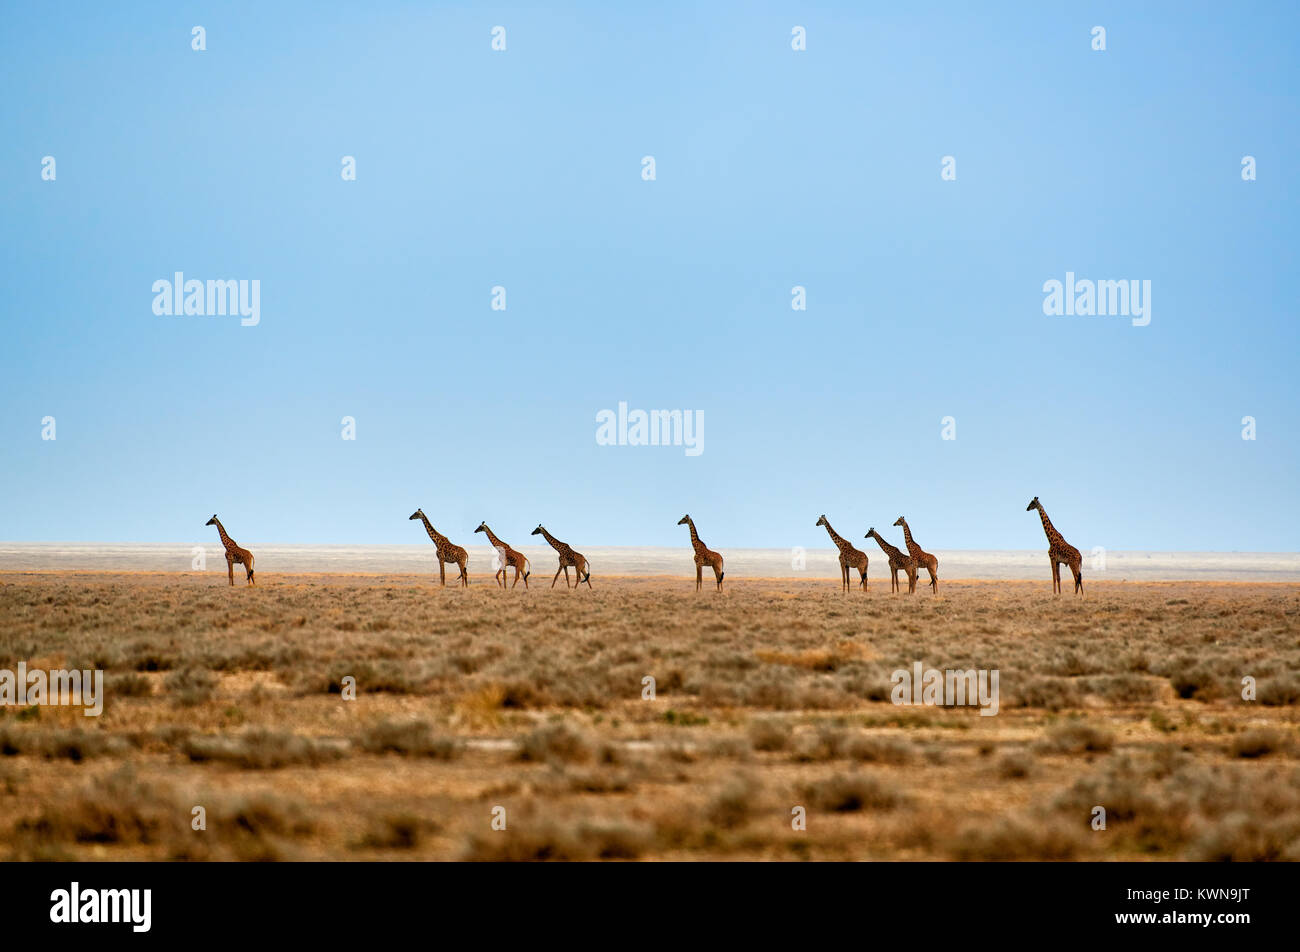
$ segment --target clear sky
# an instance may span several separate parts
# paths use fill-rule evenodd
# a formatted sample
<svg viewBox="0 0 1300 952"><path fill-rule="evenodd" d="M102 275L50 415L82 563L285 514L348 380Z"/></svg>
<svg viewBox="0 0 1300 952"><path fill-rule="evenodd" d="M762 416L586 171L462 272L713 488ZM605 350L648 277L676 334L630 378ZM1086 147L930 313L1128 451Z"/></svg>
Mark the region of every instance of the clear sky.
<svg viewBox="0 0 1300 952"><path fill-rule="evenodd" d="M424 537L406 518L417 506L461 544L483 518L515 545L540 521L573 545L686 545L678 520L688 510L712 548L827 545L818 514L855 538L904 514L926 548L1040 548L1046 541L1027 501L1038 494L1065 537L1082 549L1300 550L1297 282L1298 14L1296 4L412 4L390 3L6 4L0 34L0 269L4 331L0 357L0 540L204 541L214 510L240 543L419 543ZM152 283L179 270L189 278L259 280L261 319L154 315ZM1044 282L1065 277L1151 281L1151 321L1043 314ZM619 405L703 412L705 449L597 445L596 415ZM807 311L791 309L793 286L807 288ZM1256 157L1257 181L1241 180L1244 155ZM807 50L791 50L793 26L806 28ZM193 25L206 28L206 51L191 49ZM342 180L342 156L355 156L356 181ZM942 157L955 157L956 181L941 180ZM492 287L506 287L506 310L492 311ZM1106 51L1091 49L1094 25L1106 27ZM1242 440L1243 416L1256 418L1257 440ZM342 440L342 417L355 418L356 440ZM41 179L44 156L55 157L56 180ZM42 440L43 417L55 417L56 440ZM491 49L496 25L506 28L506 50ZM956 440L941 439L945 416L956 419Z"/></svg>

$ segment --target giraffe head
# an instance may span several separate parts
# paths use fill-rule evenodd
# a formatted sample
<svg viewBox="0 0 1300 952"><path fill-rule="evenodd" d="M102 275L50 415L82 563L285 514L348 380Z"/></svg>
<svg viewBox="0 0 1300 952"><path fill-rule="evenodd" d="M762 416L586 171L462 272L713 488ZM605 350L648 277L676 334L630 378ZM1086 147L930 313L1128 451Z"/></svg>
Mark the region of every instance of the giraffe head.
<svg viewBox="0 0 1300 952"><path fill-rule="evenodd" d="M211 526L217 524L217 516L214 512L214 515L205 524L205 526Z"/></svg>
<svg viewBox="0 0 1300 952"><path fill-rule="evenodd" d="M475 530L475 533L482 532L487 532L487 526L484 520Z"/></svg>
<svg viewBox="0 0 1300 952"><path fill-rule="evenodd" d="M1036 508L1041 508L1041 505L1037 496L1035 496L1027 506L1026 511L1032 510Z"/></svg>
<svg viewBox="0 0 1300 952"><path fill-rule="evenodd" d="M691 520L690 519L689 514L683 516L681 520L676 524L681 525L689 524Z"/></svg>
<svg viewBox="0 0 1300 952"><path fill-rule="evenodd" d="M423 514L422 508L416 510L412 515L408 517L408 520L415 520L422 517L425 514Z"/></svg>
<svg viewBox="0 0 1300 952"><path fill-rule="evenodd" d="M868 531L864 537L864 538L868 538L875 537L879 538L874 527L868 529Z"/></svg>
<svg viewBox="0 0 1300 952"><path fill-rule="evenodd" d="M905 518L901 516L892 524L895 526L906 526Z"/></svg>
<svg viewBox="0 0 1300 952"><path fill-rule="evenodd" d="M545 531L540 523L529 535L534 535L541 534Z"/></svg>
<svg viewBox="0 0 1300 952"><path fill-rule="evenodd" d="M826 518L825 514L822 514L817 521L816 526L827 526L829 529L829 524Z"/></svg>

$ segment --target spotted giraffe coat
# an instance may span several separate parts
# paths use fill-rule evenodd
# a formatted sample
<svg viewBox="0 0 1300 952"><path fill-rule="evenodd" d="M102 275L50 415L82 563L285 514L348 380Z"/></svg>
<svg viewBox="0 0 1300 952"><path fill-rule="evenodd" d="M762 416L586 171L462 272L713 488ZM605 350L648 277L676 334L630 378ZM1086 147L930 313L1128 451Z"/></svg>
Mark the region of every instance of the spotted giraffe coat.
<svg viewBox="0 0 1300 952"><path fill-rule="evenodd" d="M445 536L438 532L432 525L421 509L408 518L421 520L428 535L435 545L435 549L438 562L441 584L445 585L446 564L456 564L461 572L458 580L468 587L467 559L467 552L464 548L454 544Z"/></svg>
<svg viewBox="0 0 1300 952"><path fill-rule="evenodd" d="M254 569L254 557L250 551L239 546L228 535L215 513L207 524L216 526L225 551L225 556L228 566L228 576L230 585L234 586L233 564L242 564L246 570L247 583L255 586Z"/></svg>
<svg viewBox="0 0 1300 952"><path fill-rule="evenodd" d="M528 585L527 579L530 573L530 565L528 559L521 553L515 550L499 539L485 523L482 522L475 532L481 531L485 533L493 547L503 554L503 561L501 566L494 575L504 589L505 585L506 568L511 567L515 568L516 574L511 587L517 584L522 575L526 589Z"/></svg>
<svg viewBox="0 0 1300 952"><path fill-rule="evenodd" d="M908 525L904 517L900 516L894 525L902 527L908 552L918 565L918 572L921 567L925 568L930 576L932 589L937 593L938 589L938 562L937 557L924 551L913 538Z"/></svg>
<svg viewBox="0 0 1300 952"><path fill-rule="evenodd" d="M556 549L559 559L559 568L553 581L553 588L562 570L568 587L568 567L573 567L578 574L578 583L586 581L590 589L590 569L588 560L580 553L575 551L567 544L557 539L539 524L532 534L541 534L552 547Z"/></svg>
<svg viewBox="0 0 1300 952"><path fill-rule="evenodd" d="M909 593L914 593L917 579L917 567L915 559L885 541L872 527L865 537L874 538L887 556L891 577L891 591L899 591L900 587L897 578L898 571L904 571L908 579Z"/></svg>
<svg viewBox="0 0 1300 952"><path fill-rule="evenodd" d="M860 572L860 587L865 591L868 585L867 576L869 560L865 552L857 549L850 542L839 535L831 526L824 513L819 519L817 525L824 526L833 542L839 550L839 561L841 568L841 578L843 589L848 592L850 585L849 568L855 569Z"/></svg>

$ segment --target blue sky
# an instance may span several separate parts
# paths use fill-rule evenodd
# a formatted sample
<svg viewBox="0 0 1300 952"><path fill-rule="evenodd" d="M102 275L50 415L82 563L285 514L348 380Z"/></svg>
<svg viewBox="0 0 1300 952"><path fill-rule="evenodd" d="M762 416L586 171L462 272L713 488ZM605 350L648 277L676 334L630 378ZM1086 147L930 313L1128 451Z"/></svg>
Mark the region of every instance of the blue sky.
<svg viewBox="0 0 1300 952"><path fill-rule="evenodd" d="M415 507L462 544L482 518L516 545L539 520L573 545L685 545L684 511L713 548L826 545L818 514L855 537L904 513L927 548L1037 548L1046 544L1026 501L1038 494L1064 535L1080 548L1293 551L1300 547L1297 429L1297 10L1294 5L1126 4L574 4L85 4L7 6L0 41L5 77L0 105L0 247L5 343L0 352L0 540L200 541L215 510L239 542L420 543ZM261 281L261 321L153 314L152 282L174 273ZM1082 278L1151 280L1153 320L1044 316L1042 283L1070 271ZM596 413L619 405L703 411L705 450L596 445ZM1258 181L1241 181L1242 156L1257 158ZM357 181L341 180L341 156L356 156ZM790 309L792 286L807 287L807 311ZM956 157L957 181L940 180L942 156ZM790 49L792 26L807 28L807 51ZM1107 28L1106 52L1090 49L1092 26ZM507 288L507 310L490 309L492 286ZM205 27L207 50L191 50L192 26ZM657 180L641 179L642 156L655 156ZM56 181L41 180L43 156L56 157ZM507 50L490 49L495 25L506 27ZM57 440L41 440L44 416L56 417ZM955 417L957 439L941 440L942 417ZM343 416L356 418L356 440L341 440ZM1240 438L1246 415L1257 418L1257 440Z"/></svg>

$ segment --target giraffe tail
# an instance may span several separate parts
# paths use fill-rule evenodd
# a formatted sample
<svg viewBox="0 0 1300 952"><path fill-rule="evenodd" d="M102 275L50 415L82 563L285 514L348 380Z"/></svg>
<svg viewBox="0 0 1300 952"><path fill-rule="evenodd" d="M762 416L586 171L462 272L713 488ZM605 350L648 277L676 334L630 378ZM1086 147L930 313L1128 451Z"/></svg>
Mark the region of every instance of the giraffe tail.
<svg viewBox="0 0 1300 952"><path fill-rule="evenodd" d="M530 565L531 566L530 560L526 556L524 557L525 563L525 571L523 576L526 581L531 573Z"/></svg>
<svg viewBox="0 0 1300 952"><path fill-rule="evenodd" d="M591 565L589 560L584 557L585 574L583 580L585 582L589 582L590 577L591 573Z"/></svg>

